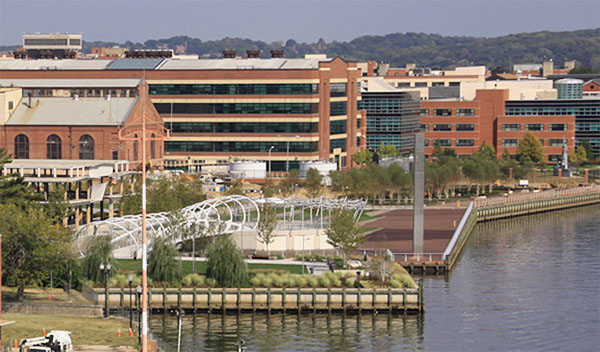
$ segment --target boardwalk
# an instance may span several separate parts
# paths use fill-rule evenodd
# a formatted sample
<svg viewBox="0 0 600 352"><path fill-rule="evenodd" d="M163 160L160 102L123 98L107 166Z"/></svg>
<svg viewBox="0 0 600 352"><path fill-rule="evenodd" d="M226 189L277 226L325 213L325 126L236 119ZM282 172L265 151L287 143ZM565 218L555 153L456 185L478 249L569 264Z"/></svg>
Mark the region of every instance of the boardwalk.
<svg viewBox="0 0 600 352"><path fill-rule="evenodd" d="M412 253L412 237L413 217L412 210L407 209L389 211L381 214L381 217L363 225L369 228L376 228L378 229L368 234L367 241L360 247L370 249L383 247L388 248L395 253ZM442 253L446 247L454 231L454 222L458 225L465 210L464 208L443 208L439 209L425 209L424 232L424 253ZM381 243L384 239L385 243Z"/></svg>

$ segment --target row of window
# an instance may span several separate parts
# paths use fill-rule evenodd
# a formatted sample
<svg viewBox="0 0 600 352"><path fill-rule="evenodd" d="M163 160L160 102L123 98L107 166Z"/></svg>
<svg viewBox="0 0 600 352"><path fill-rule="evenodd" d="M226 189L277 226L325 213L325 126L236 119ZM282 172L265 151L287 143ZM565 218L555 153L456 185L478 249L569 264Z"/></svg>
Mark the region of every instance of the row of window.
<svg viewBox="0 0 600 352"><path fill-rule="evenodd" d="M474 146L475 144L474 139L456 139L455 142L455 146L460 147ZM438 144L443 147L448 147L452 146L452 140L450 139L434 139L432 143L434 143L431 145L435 145ZM425 138L425 146L429 146L429 140Z"/></svg>
<svg viewBox="0 0 600 352"><path fill-rule="evenodd" d="M397 82L397 87L399 88L420 87L428 87L428 82L412 82L413 84L411 87L411 82ZM430 86L433 87L440 87L445 86L444 82L438 82L430 82ZM449 82L448 86L453 87L458 87L460 86L460 82Z"/></svg>
<svg viewBox="0 0 600 352"><path fill-rule="evenodd" d="M473 124L456 124L455 126L455 130L458 131L474 131L475 129L475 125ZM433 131L451 131L451 124L434 124L433 127ZM421 131L429 131L429 124L422 124L420 125Z"/></svg>
<svg viewBox="0 0 600 352"><path fill-rule="evenodd" d="M347 84L345 83L331 83L330 86L330 96L333 97L345 97L346 95L346 88Z"/></svg>
<svg viewBox="0 0 600 352"><path fill-rule="evenodd" d="M505 111L506 115L512 116L515 115L522 116L520 115L529 116L545 116L549 115L566 116L570 115L581 116L585 116L600 115L600 107L506 107Z"/></svg>
<svg viewBox="0 0 600 352"><path fill-rule="evenodd" d="M430 109L420 109L420 116L452 116L452 109L432 109L434 114L430 115ZM474 116L475 112L474 109L456 109L456 116Z"/></svg>
<svg viewBox="0 0 600 352"><path fill-rule="evenodd" d="M507 147L513 147L518 146L519 140L520 139L502 139L501 144L502 146ZM557 147L561 146L566 142L562 139L549 139L548 142L548 146L553 147ZM541 145L545 145L545 140L543 139L539 139L541 144Z"/></svg>
<svg viewBox="0 0 600 352"><path fill-rule="evenodd" d="M600 123L576 123L575 130L578 131L600 131Z"/></svg>
<svg viewBox="0 0 600 352"><path fill-rule="evenodd" d="M330 135L338 134L342 134L346 133L346 126L347 120L337 120L333 121L330 121Z"/></svg>
<svg viewBox="0 0 600 352"><path fill-rule="evenodd" d="M502 131L521 131L521 124L502 124ZM567 131L567 124L548 124L549 131ZM544 131L544 124L526 124L526 131Z"/></svg>
<svg viewBox="0 0 600 352"><path fill-rule="evenodd" d="M390 134L379 135L375 134L368 134L367 139L367 148L372 151L374 151L382 144L395 146L399 149L403 150L414 146L414 137L410 135Z"/></svg>
<svg viewBox="0 0 600 352"><path fill-rule="evenodd" d="M70 96L78 95L80 97L105 97L109 95L112 97L135 97L137 94L137 90L134 88L130 89L70 89ZM23 96L25 97L29 96L34 97L50 97L55 96L64 97L64 89L53 89L23 89Z"/></svg>
<svg viewBox="0 0 600 352"><path fill-rule="evenodd" d="M346 150L346 138L341 138L343 139L334 139L330 140L330 153L333 153L334 149L339 148L340 148L342 152L345 152Z"/></svg>
<svg viewBox="0 0 600 352"><path fill-rule="evenodd" d="M330 102L330 116L339 116L346 115L347 111L346 110L346 101L343 101L339 102Z"/></svg>
<svg viewBox="0 0 600 352"><path fill-rule="evenodd" d="M306 122L244 122L224 123L202 122L173 122L167 124L172 133L314 133L318 132L318 123Z"/></svg>
<svg viewBox="0 0 600 352"><path fill-rule="evenodd" d="M318 84L151 84L149 90L150 95L309 95L318 93ZM344 97L345 95L345 83L344 86Z"/></svg>
<svg viewBox="0 0 600 352"><path fill-rule="evenodd" d="M413 131L417 129L419 125L419 119L415 114L414 118L385 117L369 117L367 120L367 133L392 132Z"/></svg>
<svg viewBox="0 0 600 352"><path fill-rule="evenodd" d="M46 159L62 159L62 141L60 137L54 134L51 135L46 138ZM30 144L29 139L26 135L20 134L14 138L14 159L29 159ZM82 135L79 140L79 159L86 160L94 160L94 141L92 137L88 135Z"/></svg>
<svg viewBox="0 0 600 352"><path fill-rule="evenodd" d="M313 114L318 113L318 104L308 103L154 103L155 107L160 114L252 114Z"/></svg>
<svg viewBox="0 0 600 352"><path fill-rule="evenodd" d="M288 142L245 142L241 141L221 142L197 141L165 141L165 152L242 152L246 153L251 152L271 152L276 153L287 152ZM289 152L318 152L318 142L289 142Z"/></svg>

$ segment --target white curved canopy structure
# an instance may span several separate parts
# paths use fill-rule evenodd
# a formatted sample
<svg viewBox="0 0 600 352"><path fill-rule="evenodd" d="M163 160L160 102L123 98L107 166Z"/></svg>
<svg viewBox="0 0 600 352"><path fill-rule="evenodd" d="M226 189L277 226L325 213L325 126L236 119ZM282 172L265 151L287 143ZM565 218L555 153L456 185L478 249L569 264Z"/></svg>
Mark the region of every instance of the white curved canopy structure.
<svg viewBox="0 0 600 352"><path fill-rule="evenodd" d="M354 211L355 220L359 219L366 205L366 201L360 200L321 198L306 199L302 198L266 198L254 200L244 196L232 195L208 200L183 208L179 211L155 213L147 214L147 230L150 248L155 237L170 237L175 243L183 241L186 235L193 232L208 236L212 236L244 230L255 231L260 218L260 205L265 203L277 208L283 209L281 218L278 227L287 229L322 228L326 225L332 210L342 208ZM111 236L116 257L131 257L141 249L142 218L141 214L107 219L102 221L93 222L82 227L76 232L75 239L80 255L84 255L91 240L97 236ZM325 212L329 212L325 218Z"/></svg>
<svg viewBox="0 0 600 352"><path fill-rule="evenodd" d="M150 247L152 244L152 240L158 236L163 237L170 236L175 232L174 242L179 242L183 240L182 236L189 230L202 232L206 235L216 235L234 232L243 229L255 230L261 212L256 202L248 197L236 195L209 199L184 208L179 211L147 214L147 229ZM94 222L82 227L76 232L75 239L79 252L83 256L91 239L97 236L110 236L115 249L115 255L119 257L130 257L141 249L142 217L140 213L139 215L131 215ZM172 231L177 227L179 231Z"/></svg>

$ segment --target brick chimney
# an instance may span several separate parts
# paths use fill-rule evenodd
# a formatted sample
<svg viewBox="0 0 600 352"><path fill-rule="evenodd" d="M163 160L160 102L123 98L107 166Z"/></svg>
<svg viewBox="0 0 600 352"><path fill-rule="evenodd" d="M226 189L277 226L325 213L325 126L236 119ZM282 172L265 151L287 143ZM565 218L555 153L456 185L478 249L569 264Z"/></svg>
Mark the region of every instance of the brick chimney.
<svg viewBox="0 0 600 352"><path fill-rule="evenodd" d="M284 52L284 50L271 50L271 57L274 58L283 58Z"/></svg>
<svg viewBox="0 0 600 352"><path fill-rule="evenodd" d="M235 58L236 56L236 50L224 50L223 53L224 58Z"/></svg>
<svg viewBox="0 0 600 352"><path fill-rule="evenodd" d="M260 52L260 50L247 50L246 53L248 58L259 58Z"/></svg>

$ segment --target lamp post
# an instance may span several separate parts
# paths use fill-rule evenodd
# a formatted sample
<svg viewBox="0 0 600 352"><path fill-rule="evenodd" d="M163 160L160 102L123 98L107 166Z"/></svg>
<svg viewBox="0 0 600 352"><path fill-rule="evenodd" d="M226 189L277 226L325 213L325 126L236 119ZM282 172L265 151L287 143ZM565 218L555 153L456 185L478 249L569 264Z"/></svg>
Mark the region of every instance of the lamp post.
<svg viewBox="0 0 600 352"><path fill-rule="evenodd" d="M133 330L132 321L132 283L134 276L134 275L130 273L128 277L129 285L129 312L130 317L129 326L131 330Z"/></svg>
<svg viewBox="0 0 600 352"><path fill-rule="evenodd" d="M108 305L109 299L108 278L109 273L111 269L111 264L109 263L105 265L104 263L101 263L99 267L102 272L103 272L105 291L105 301L104 318L108 318L109 316Z"/></svg>
<svg viewBox="0 0 600 352"><path fill-rule="evenodd" d="M142 335L143 333L141 327L142 319L142 315L140 311L140 304L141 296L143 291L142 286L138 285L136 288L138 307L138 327L139 335L138 333L139 339L139 344L142 344Z"/></svg>
<svg viewBox="0 0 600 352"><path fill-rule="evenodd" d="M286 173L289 173L289 148L290 142L288 138L287 142L287 146L286 169ZM297 139L301 136L297 135L294 137Z"/></svg>
<svg viewBox="0 0 600 352"><path fill-rule="evenodd" d="M273 144L269 149L268 154L269 163L268 164L268 171L269 177L270 177L272 173L271 166L271 152L274 148Z"/></svg>

